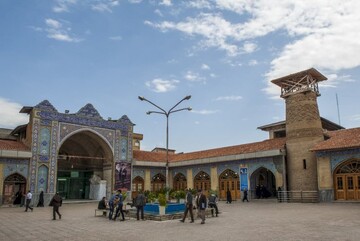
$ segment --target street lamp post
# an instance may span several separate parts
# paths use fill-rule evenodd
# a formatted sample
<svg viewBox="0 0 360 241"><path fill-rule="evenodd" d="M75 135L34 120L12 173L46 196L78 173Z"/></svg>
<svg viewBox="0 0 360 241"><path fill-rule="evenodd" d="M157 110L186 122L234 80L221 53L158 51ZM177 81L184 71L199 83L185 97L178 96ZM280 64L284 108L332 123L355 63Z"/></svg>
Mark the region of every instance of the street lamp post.
<svg viewBox="0 0 360 241"><path fill-rule="evenodd" d="M157 114L161 114L166 116L166 167L166 187L168 190L169 186L169 153L168 155L169 148L168 143L169 145L169 118L170 114L181 111L186 110L190 111L193 109L190 107L178 109L175 109L181 102L185 100L189 100L191 97L191 95L189 95L180 100L180 101L167 111L157 105L144 97L140 96L138 96L139 100L148 102L149 103L159 109L161 111L149 111L145 113L149 115L153 113Z"/></svg>

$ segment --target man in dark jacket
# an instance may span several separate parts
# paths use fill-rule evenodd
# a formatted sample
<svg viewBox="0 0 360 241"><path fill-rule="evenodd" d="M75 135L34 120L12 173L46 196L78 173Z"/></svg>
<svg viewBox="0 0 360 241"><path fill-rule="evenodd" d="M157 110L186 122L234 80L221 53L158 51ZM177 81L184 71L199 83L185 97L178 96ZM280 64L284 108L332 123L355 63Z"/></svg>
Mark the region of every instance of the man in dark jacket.
<svg viewBox="0 0 360 241"><path fill-rule="evenodd" d="M205 224L205 212L207 205L207 199L205 195L202 190L197 191L199 192L199 197L197 201L198 202L197 205L199 211L199 215L202 221L201 224Z"/></svg>
<svg viewBox="0 0 360 241"><path fill-rule="evenodd" d="M60 220L62 216L59 212L59 207L62 206L62 199L58 192L54 195L54 196L50 202L49 206L53 206L53 220L56 220L56 212L58 215Z"/></svg>
<svg viewBox="0 0 360 241"><path fill-rule="evenodd" d="M183 219L179 220L182 222L184 222L186 218L188 212L190 213L191 221L190 223L192 223L194 222L193 211L193 198L192 194L189 189L187 189L186 198L185 197L186 202L185 205L185 209Z"/></svg>
<svg viewBox="0 0 360 241"><path fill-rule="evenodd" d="M217 201L217 197L214 193L210 195L209 198L209 207L212 208L213 208L211 211L212 215L213 218L214 216L214 210L215 208L215 213L217 218L218 216L218 212Z"/></svg>
<svg viewBox="0 0 360 241"><path fill-rule="evenodd" d="M139 212L141 212L141 219L144 220L144 207L146 204L146 199L142 191L141 190L135 199L135 205L137 209L137 220L139 220Z"/></svg>

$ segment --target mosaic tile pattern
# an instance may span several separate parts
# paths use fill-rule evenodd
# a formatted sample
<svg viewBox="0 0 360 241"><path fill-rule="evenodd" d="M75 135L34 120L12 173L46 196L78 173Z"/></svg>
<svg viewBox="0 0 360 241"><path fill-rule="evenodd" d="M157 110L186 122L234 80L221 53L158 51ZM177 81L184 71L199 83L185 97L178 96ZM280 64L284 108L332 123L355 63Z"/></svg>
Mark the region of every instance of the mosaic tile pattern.
<svg viewBox="0 0 360 241"><path fill-rule="evenodd" d="M274 174L276 173L276 168L272 158L264 158L257 160L259 159L249 161L248 164L248 171L250 178L252 174L252 173L256 171L258 169L262 167L263 167L269 170Z"/></svg>
<svg viewBox="0 0 360 241"><path fill-rule="evenodd" d="M151 168L150 171L151 181L152 179L155 175L156 175L160 173L161 174L165 176L166 176L166 172L165 168Z"/></svg>
<svg viewBox="0 0 360 241"><path fill-rule="evenodd" d="M33 140L32 145L32 156L30 166L30 188L31 192L35 192L36 180L36 174L38 155L37 156L38 148L38 138L40 126L40 120L36 118L34 118L33 121L32 140Z"/></svg>
<svg viewBox="0 0 360 241"><path fill-rule="evenodd" d="M128 150L127 145L127 139L123 138L121 140L121 160L126 160L127 158L127 148Z"/></svg>
<svg viewBox="0 0 360 241"><path fill-rule="evenodd" d="M193 177L194 177L201 171L205 172L206 173L211 177L211 175L210 166L197 166L192 168Z"/></svg>
<svg viewBox="0 0 360 241"><path fill-rule="evenodd" d="M47 128L42 127L40 128L39 143L39 154L43 156L48 156L50 151L50 130Z"/></svg>
<svg viewBox="0 0 360 241"><path fill-rule="evenodd" d="M57 155L58 141L59 123L55 121L54 121L52 125L51 133L52 131L51 152L50 170L49 181L49 192L51 193L55 193L56 189L55 189L57 165Z"/></svg>
<svg viewBox="0 0 360 241"><path fill-rule="evenodd" d="M0 158L0 164L4 164L3 175L4 179L9 176L15 173L19 173L20 174L26 178L28 177L29 163L29 161L27 160L20 159L4 158Z"/></svg>
<svg viewBox="0 0 360 241"><path fill-rule="evenodd" d="M133 169L133 178L137 177L138 176L144 179L145 179L145 171L143 169L139 169L135 167Z"/></svg>
<svg viewBox="0 0 360 241"><path fill-rule="evenodd" d="M360 152L356 154L354 153L350 154L345 152L340 153L338 151L337 154L333 155L331 155L330 159L332 174L338 166L342 163L352 158L355 158L360 159Z"/></svg>
<svg viewBox="0 0 360 241"><path fill-rule="evenodd" d="M42 191L47 192L48 173L48 167L44 165L41 165L38 170L38 178L37 191L40 192Z"/></svg>

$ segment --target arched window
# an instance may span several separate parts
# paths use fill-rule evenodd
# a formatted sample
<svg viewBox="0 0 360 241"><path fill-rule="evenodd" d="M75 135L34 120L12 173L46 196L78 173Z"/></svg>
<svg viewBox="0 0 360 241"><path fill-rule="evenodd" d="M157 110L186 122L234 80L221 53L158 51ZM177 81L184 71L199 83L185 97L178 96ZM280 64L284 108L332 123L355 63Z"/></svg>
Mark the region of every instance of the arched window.
<svg viewBox="0 0 360 241"><path fill-rule="evenodd" d="M226 199L226 196L227 190L230 190L233 201L240 198L240 188L239 175L231 169L227 169L219 175L219 191L220 199Z"/></svg>
<svg viewBox="0 0 360 241"><path fill-rule="evenodd" d="M166 184L166 180L165 176L159 173L157 174L152 178L151 183L151 191L160 191L160 190L165 188Z"/></svg>
<svg viewBox="0 0 360 241"><path fill-rule="evenodd" d="M187 181L186 176L181 173L179 173L175 175L173 185L173 189L178 190L185 190L187 187Z"/></svg>
<svg viewBox="0 0 360 241"><path fill-rule="evenodd" d="M194 185L195 189L199 190L200 189L204 191L207 196L207 191L211 189L211 180L210 175L203 171L201 171L195 176L194 181Z"/></svg>

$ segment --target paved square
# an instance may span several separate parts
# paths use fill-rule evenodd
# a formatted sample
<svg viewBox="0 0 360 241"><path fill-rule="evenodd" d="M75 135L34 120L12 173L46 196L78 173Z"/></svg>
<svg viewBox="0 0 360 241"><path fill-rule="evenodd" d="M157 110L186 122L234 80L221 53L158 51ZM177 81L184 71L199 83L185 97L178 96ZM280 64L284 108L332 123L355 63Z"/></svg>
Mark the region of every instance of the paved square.
<svg viewBox="0 0 360 241"><path fill-rule="evenodd" d="M205 225L201 225L198 218L193 225L188 221L181 224L178 220L164 221L138 221L134 219L126 220L125 222L111 221L103 217L94 217L94 210L97 205L96 203L76 204L65 204L59 209L63 216L61 220L52 221L52 207L34 208L34 212L24 212L24 208L0 208L0 240L84 240L88 241L95 240L164 241L177 241L181 240L192 241L204 240L208 241L259 240L339 240L344 241L360 240L360 203L322 203L312 204L290 203L278 203L272 200L260 201L256 200L248 203L235 202L231 204L219 203L221 213L218 218L208 218Z"/></svg>

